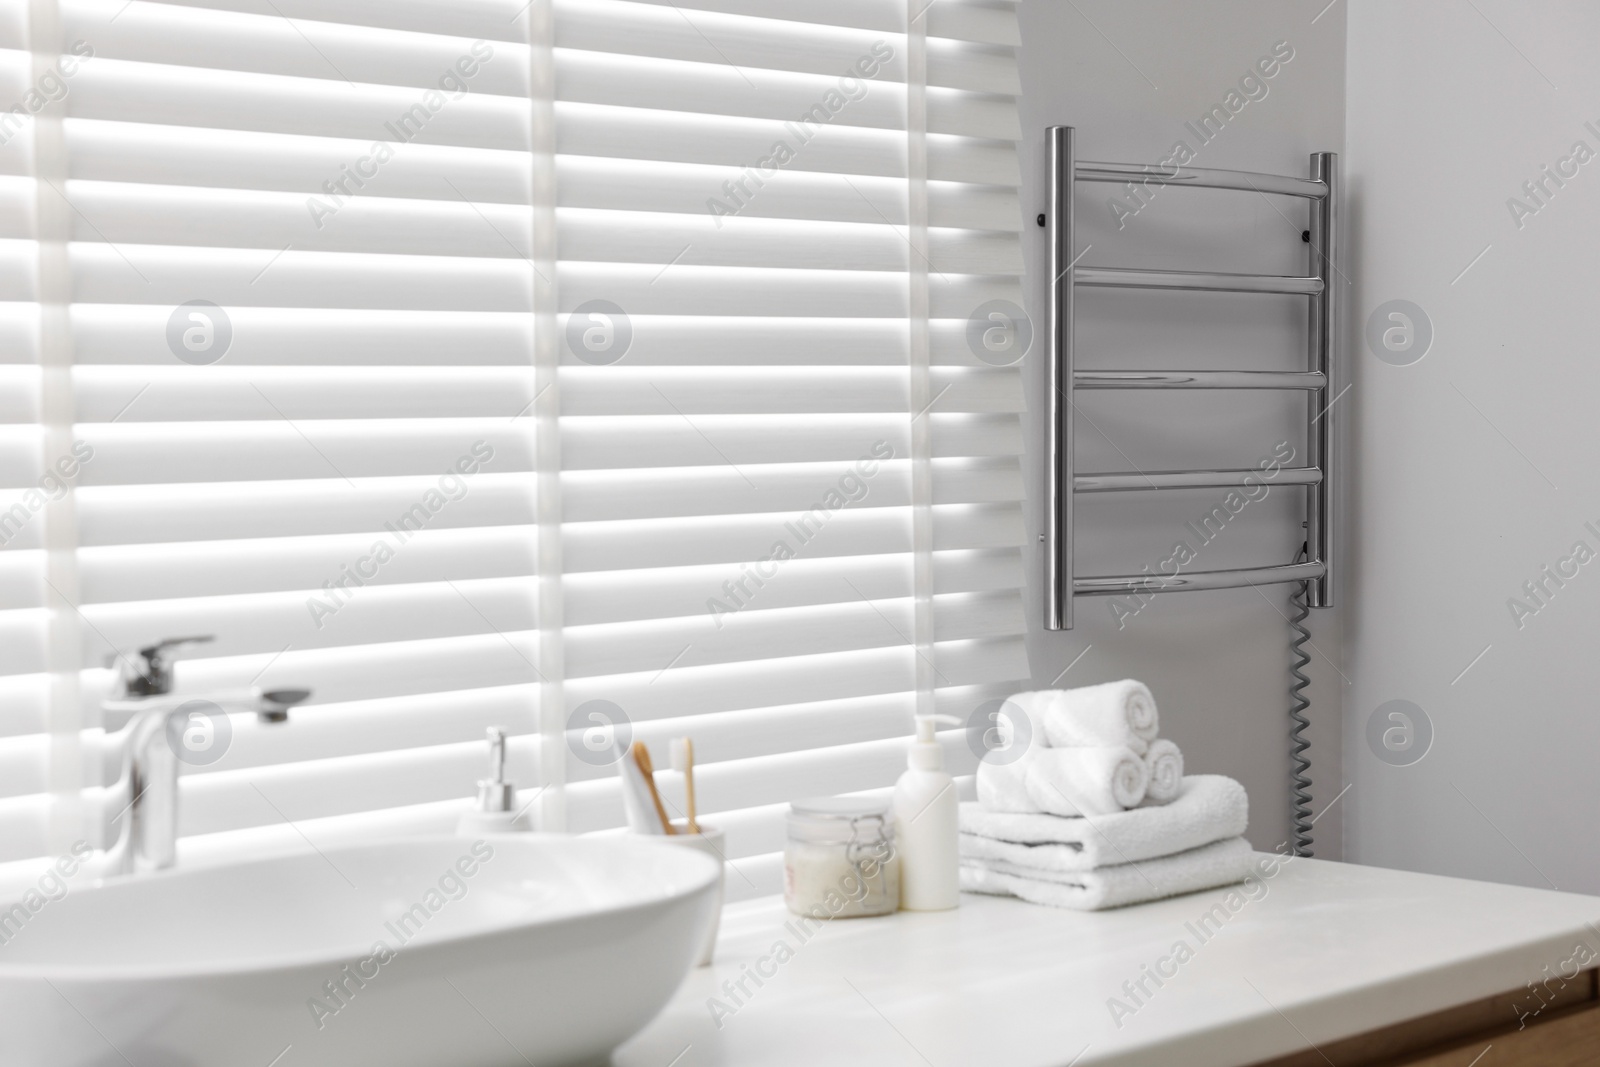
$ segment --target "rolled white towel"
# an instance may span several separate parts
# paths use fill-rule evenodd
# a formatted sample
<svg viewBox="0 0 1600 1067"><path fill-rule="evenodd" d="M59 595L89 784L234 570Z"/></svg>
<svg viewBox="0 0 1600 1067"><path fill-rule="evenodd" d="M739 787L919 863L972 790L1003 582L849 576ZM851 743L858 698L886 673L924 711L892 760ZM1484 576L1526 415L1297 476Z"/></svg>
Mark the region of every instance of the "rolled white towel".
<svg viewBox="0 0 1600 1067"><path fill-rule="evenodd" d="M1164 805L1176 798L1181 790L1184 772L1183 756L1178 746L1167 738L1152 741L1144 759L1148 772L1149 782L1145 799L1146 804Z"/></svg>
<svg viewBox="0 0 1600 1067"><path fill-rule="evenodd" d="M1146 795L1149 774L1144 761L1130 749L1105 747L1048 748L1035 746L1014 762L1000 763L987 760L979 762L976 778L976 790L979 803L985 811L1018 814L1044 813L1066 816L1110 814L1138 806Z"/></svg>
<svg viewBox="0 0 1600 1067"><path fill-rule="evenodd" d="M1022 691L1006 698L995 715L1005 718L1008 736L1003 738L1008 744L1003 749L996 744L985 744L989 751L986 759L1002 758L1012 745L1022 745L1024 749L1047 744L1044 734L1043 724L1046 711L1058 697L1059 690ZM986 738L986 742L1000 742L1002 738L998 734L991 738ZM994 726L998 729L1001 724L995 721Z"/></svg>
<svg viewBox="0 0 1600 1067"><path fill-rule="evenodd" d="M1137 806L1145 797L1148 784L1148 771L1142 759L1129 748L1100 747L1048 748L1034 749L1020 762L1026 763L1025 788L1037 811L1064 816L1112 814Z"/></svg>
<svg viewBox="0 0 1600 1067"><path fill-rule="evenodd" d="M1156 705L1150 691L1141 681L1124 680L1056 692L1043 711L1041 724L1047 745L1061 748L1083 746L1126 746L1142 757L1159 733L1159 721Z"/></svg>
<svg viewBox="0 0 1600 1067"><path fill-rule="evenodd" d="M1026 779L1030 750L1019 759L1009 762L1002 762L986 759L979 762L976 773L976 792L979 804L985 811L1022 814L1037 813L1041 811L1028 794Z"/></svg>
<svg viewBox="0 0 1600 1067"><path fill-rule="evenodd" d="M993 734L985 737L986 754L979 763L976 778L976 791L979 802L986 810L1010 813L1037 813L1042 810L1028 797L1026 786L1027 759L1034 749L1045 746L1042 723L1045 708L1057 697L1057 690L1019 692L1006 698L992 727Z"/></svg>

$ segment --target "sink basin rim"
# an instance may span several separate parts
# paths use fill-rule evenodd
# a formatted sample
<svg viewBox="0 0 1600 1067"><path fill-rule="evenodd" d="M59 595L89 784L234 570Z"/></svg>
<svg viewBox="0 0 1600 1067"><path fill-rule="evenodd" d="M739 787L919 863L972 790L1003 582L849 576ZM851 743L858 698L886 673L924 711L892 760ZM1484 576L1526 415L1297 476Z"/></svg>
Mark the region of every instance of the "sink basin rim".
<svg viewBox="0 0 1600 1067"><path fill-rule="evenodd" d="M339 944L316 952L267 957L244 957L223 963L194 966L123 964L66 964L7 961L0 952L0 982L58 980L66 983L141 980L154 981L270 974L307 968L334 967L371 954L374 942L383 939L375 935L362 944ZM530 930L576 921L621 916L658 906L664 901L693 896L724 876L718 863L696 850L673 848L643 836L593 837L548 833L496 835L492 844L577 843L579 848L589 847L585 842L629 840L673 858L670 862L688 867L703 865L700 875L674 892L585 911L488 923L472 932L428 941L404 951L417 952L466 945L517 930ZM414 844L459 844L470 839L447 834L392 838L313 851L298 851L232 863L173 869L119 879L76 892L100 892L139 882L152 884L214 870L251 868L320 855L326 859Z"/></svg>

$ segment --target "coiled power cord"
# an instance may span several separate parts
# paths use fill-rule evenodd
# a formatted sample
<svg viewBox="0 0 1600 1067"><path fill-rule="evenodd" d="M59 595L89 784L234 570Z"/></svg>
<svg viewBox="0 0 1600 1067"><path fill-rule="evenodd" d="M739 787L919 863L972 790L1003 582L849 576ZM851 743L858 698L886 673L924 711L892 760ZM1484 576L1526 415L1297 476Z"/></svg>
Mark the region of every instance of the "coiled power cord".
<svg viewBox="0 0 1600 1067"><path fill-rule="evenodd" d="M1292 683L1289 688L1291 703L1289 715L1293 723L1290 732L1291 745L1294 855L1298 857L1312 857L1312 848L1311 779L1307 774L1312 764L1304 755L1311 743L1304 734L1311 722L1304 714L1311 706L1304 693L1311 681L1303 670L1311 661L1305 649L1310 640L1310 633L1303 624L1309 615L1309 582L1295 584L1291 600L1294 611L1290 623L1294 636L1290 642ZM1299 557L1302 562L1308 558L1308 546L1303 546Z"/></svg>

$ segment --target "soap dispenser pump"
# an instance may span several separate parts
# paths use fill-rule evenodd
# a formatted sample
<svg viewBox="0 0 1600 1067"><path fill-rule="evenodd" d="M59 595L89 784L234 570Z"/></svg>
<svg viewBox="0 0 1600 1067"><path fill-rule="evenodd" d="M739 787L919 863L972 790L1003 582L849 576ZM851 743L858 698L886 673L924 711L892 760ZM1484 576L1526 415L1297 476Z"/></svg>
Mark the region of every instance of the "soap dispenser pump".
<svg viewBox="0 0 1600 1067"><path fill-rule="evenodd" d="M901 866L901 908L916 911L935 911L956 908L959 902L958 797L954 781L944 769L943 753L935 733L938 724L960 725L960 719L944 714L916 715L916 736L909 750L907 771L899 778L894 791L895 838Z"/></svg>
<svg viewBox="0 0 1600 1067"><path fill-rule="evenodd" d="M474 808L462 816L456 830L459 835L470 836L527 831L532 828L522 813L514 812L515 785L505 780L506 736L503 728L491 727L487 730L490 761L490 776L478 782L478 794Z"/></svg>

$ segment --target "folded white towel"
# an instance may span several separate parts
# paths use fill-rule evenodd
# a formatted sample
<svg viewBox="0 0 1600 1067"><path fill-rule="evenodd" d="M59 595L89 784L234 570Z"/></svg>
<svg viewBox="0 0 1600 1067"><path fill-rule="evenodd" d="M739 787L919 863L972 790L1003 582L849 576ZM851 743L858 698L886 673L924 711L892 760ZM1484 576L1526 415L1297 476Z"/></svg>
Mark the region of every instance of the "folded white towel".
<svg viewBox="0 0 1600 1067"><path fill-rule="evenodd" d="M1177 854L1085 871L1053 874L1051 878L1023 877L964 860L959 873L962 891L1013 896L1032 903L1083 910L1098 910L1128 905L1240 882L1250 873L1255 855L1244 838L1230 838Z"/></svg>
<svg viewBox="0 0 1600 1067"><path fill-rule="evenodd" d="M1177 797L1167 805L1083 818L1065 818L1042 814L1005 814L986 809L981 803L966 802L959 806L960 850L963 862L997 861L1038 870L1079 871L1165 856L1245 833L1248 822L1248 800L1243 786L1226 776L1200 775L1184 777Z"/></svg>
<svg viewBox="0 0 1600 1067"><path fill-rule="evenodd" d="M1183 779L1183 759L1181 751L1175 743L1166 739L1157 739L1151 742L1150 747L1144 758L1149 774L1149 781L1145 800L1145 804L1167 804L1177 796Z"/></svg>
<svg viewBox="0 0 1600 1067"><path fill-rule="evenodd" d="M1055 747L1090 746L1129 747L1142 756L1160 731L1157 709L1149 689L1140 681L1126 680L1054 692L1053 698L1044 703L1040 718L1046 744Z"/></svg>
<svg viewBox="0 0 1600 1067"><path fill-rule="evenodd" d="M981 804L990 811L1018 813L1050 813L1057 816L1104 815L1135 807L1145 798L1149 772L1143 760L1130 749L1105 747L1043 748L1035 746L1014 762L1002 764L986 760L979 763L977 774L977 793Z"/></svg>

